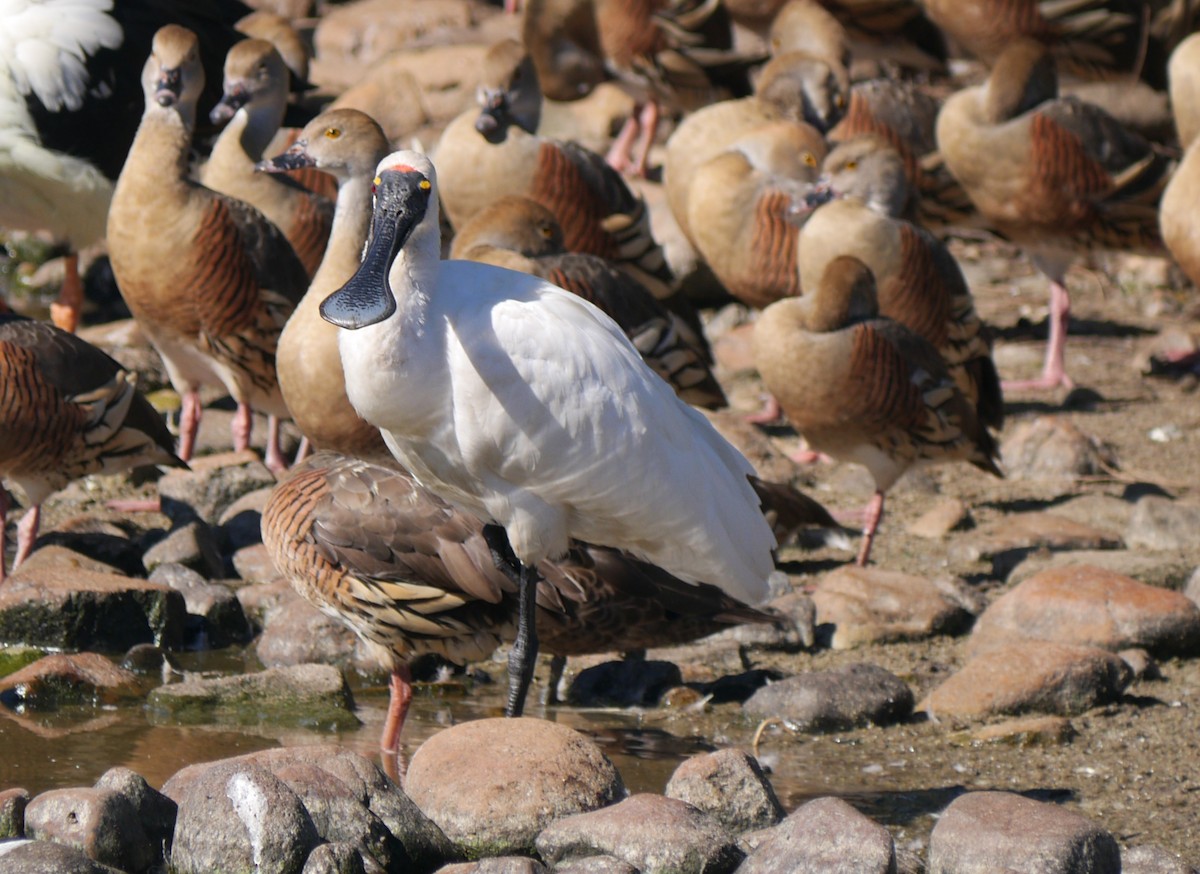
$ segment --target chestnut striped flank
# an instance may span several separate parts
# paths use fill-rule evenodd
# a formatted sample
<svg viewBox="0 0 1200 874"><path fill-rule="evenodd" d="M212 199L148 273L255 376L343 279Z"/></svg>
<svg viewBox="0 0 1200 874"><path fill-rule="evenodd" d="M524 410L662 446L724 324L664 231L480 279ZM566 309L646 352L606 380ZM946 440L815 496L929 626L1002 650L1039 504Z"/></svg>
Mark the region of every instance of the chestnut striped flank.
<svg viewBox="0 0 1200 874"><path fill-rule="evenodd" d="M0 473L28 468L51 473L61 464L63 452L75 443L77 435L83 430L87 420L85 408L71 403L45 379L38 367L35 354L30 350L9 342L0 341Z"/></svg>
<svg viewBox="0 0 1200 874"><path fill-rule="evenodd" d="M923 337L939 350L946 345L952 311L949 291L939 271L931 248L917 228L906 222L898 222L900 241L900 271L896 276L883 279L879 294L880 313L902 324Z"/></svg>
<svg viewBox="0 0 1200 874"><path fill-rule="evenodd" d="M894 430L909 431L923 424L926 412L921 391L908 366L892 343L871 322L854 326L847 372L850 376L850 384L845 385L847 401L855 417L869 421L874 428L884 432Z"/></svg>
<svg viewBox="0 0 1200 874"><path fill-rule="evenodd" d="M613 211L597 191L593 189L580 169L556 143L546 142L539 146L533 186L529 196L552 212L562 227L565 247L570 251L587 253L606 258L618 256L618 246L603 225L603 219Z"/></svg>
<svg viewBox="0 0 1200 874"><path fill-rule="evenodd" d="M194 311L194 322L201 325L204 333L215 338L226 337L253 327L259 289L256 274L256 269L226 201L222 197L209 199L192 242L186 253L190 261L190 275L186 281L189 288L205 290L202 295L189 294L183 297Z"/></svg>
<svg viewBox="0 0 1200 874"><path fill-rule="evenodd" d="M1112 179L1101 164L1091 157L1079 137L1043 114L1035 113L1031 122L1030 135L1029 182L1020 206L1022 213L1031 221L1064 229L1094 220L1097 214L1095 202L1113 189Z"/></svg>
<svg viewBox="0 0 1200 874"><path fill-rule="evenodd" d="M751 268L754 272L753 279L738 283L730 291L752 306L764 306L774 300L797 295L801 292L797 264L798 235L795 227L785 218L792 201L789 195L776 191L767 191L756 202L753 216L754 230L751 252Z"/></svg>
<svg viewBox="0 0 1200 874"><path fill-rule="evenodd" d="M322 206L327 202L318 200L314 195L296 198L296 205L290 225L285 232L287 237L309 276L314 275L322 260L332 228L332 211Z"/></svg>

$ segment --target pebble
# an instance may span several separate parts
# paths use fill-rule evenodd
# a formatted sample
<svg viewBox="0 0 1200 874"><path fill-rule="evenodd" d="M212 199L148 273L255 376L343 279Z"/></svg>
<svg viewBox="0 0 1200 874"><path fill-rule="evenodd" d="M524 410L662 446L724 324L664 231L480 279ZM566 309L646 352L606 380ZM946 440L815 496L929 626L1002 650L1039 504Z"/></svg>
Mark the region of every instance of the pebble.
<svg viewBox="0 0 1200 874"><path fill-rule="evenodd" d="M7 874L121 874L116 869L99 863L89 858L78 848L43 840L27 840L0 843L0 868Z"/></svg>
<svg viewBox="0 0 1200 874"><path fill-rule="evenodd" d="M1147 495L1139 500L1134 507L1125 534L1126 539L1131 547L1157 551L1194 551L1197 543L1196 532L1200 527L1200 505L1180 502L1156 495Z"/></svg>
<svg viewBox="0 0 1200 874"><path fill-rule="evenodd" d="M195 571L181 564L160 564L150 575L150 581L165 583L182 594L189 614L203 618L208 647L217 648L247 642L253 635L253 630L235 593L229 586L219 583L211 583Z"/></svg>
<svg viewBox="0 0 1200 874"><path fill-rule="evenodd" d="M149 868L155 857L154 849L140 823L135 809L125 796L113 790L98 788L65 788L41 793L30 801L25 812L25 830L28 837L37 840L47 840L78 848L88 857L102 864L139 874Z"/></svg>
<svg viewBox="0 0 1200 874"><path fill-rule="evenodd" d="M339 726L348 727L359 724L354 714L351 692L341 671L328 665L304 664L239 675L209 678L191 677L182 682L158 687L149 694L148 702L151 709L167 714L174 720L189 723L224 722L239 724L256 724L267 720L273 725Z"/></svg>
<svg viewBox="0 0 1200 874"><path fill-rule="evenodd" d="M816 606L818 639L832 649L848 649L867 644L923 639L938 634L956 634L970 628L974 598L959 580L931 579L873 567L843 566L822 577L811 595Z"/></svg>
<svg viewBox="0 0 1200 874"><path fill-rule="evenodd" d="M980 874L996 872L998 860L1002 860L1003 870L1031 874L1056 874L1060 872L1088 872L1092 874L1120 874L1121 863L1118 845L1110 834L1080 815L1052 804L1029 799L1013 793L987 791L964 794L951 803L942 814L932 832L929 849L929 874Z"/></svg>
<svg viewBox="0 0 1200 874"><path fill-rule="evenodd" d="M0 840L24 837L24 813L30 798L28 791L22 788L15 787L0 791Z"/></svg>
<svg viewBox="0 0 1200 874"><path fill-rule="evenodd" d="M967 644L968 653L979 653L988 648L1028 640L1037 640L1098 647L1114 651L1139 646L1158 656L1194 655L1200 652L1200 608L1181 593L1143 584L1133 579L1096 566L1076 565L1049 569L1028 578L997 599L981 615Z"/></svg>
<svg viewBox="0 0 1200 874"><path fill-rule="evenodd" d="M968 526L971 520L967 505L961 499L950 497L941 499L931 508L907 525L907 531L912 535L928 539L940 539L956 529Z"/></svg>
<svg viewBox="0 0 1200 874"><path fill-rule="evenodd" d="M828 797L815 799L798 808L779 824L761 836L754 850L738 870L738 874L826 874L830 872L853 872L857 874L895 874L897 869L893 839L887 830L841 799Z"/></svg>
<svg viewBox="0 0 1200 874"><path fill-rule="evenodd" d="M1162 848L1151 845L1143 845L1135 847L1123 849L1121 855L1121 874L1200 874L1200 869L1188 864L1173 854Z"/></svg>
<svg viewBox="0 0 1200 874"><path fill-rule="evenodd" d="M1002 465L1008 478L1014 480L1064 479L1073 480L1079 477L1099 474L1114 466L1116 461L1111 450L1093 436L1085 433L1068 418L1061 416L1040 416L1030 419L1017 421L1004 438L1001 445Z"/></svg>
<svg viewBox="0 0 1200 874"><path fill-rule="evenodd" d="M18 700L27 707L52 708L68 702L100 702L111 703L124 698L140 697L141 691L136 675L115 665L105 657L95 652L51 654L0 679L0 697L8 701Z"/></svg>
<svg viewBox="0 0 1200 874"><path fill-rule="evenodd" d="M176 528L144 552L143 561L146 572L152 574L158 567L169 564L181 565L197 573L205 579L223 576L224 563L217 545L216 537L209 525L199 520L194 520Z"/></svg>
<svg viewBox="0 0 1200 874"><path fill-rule="evenodd" d="M916 708L936 717L980 718L997 715L1014 715L1032 712L1065 715L1079 714L1099 704L1118 699L1131 679L1132 671L1118 656L1102 649L1036 641L992 647L973 658L928 695Z"/></svg>
<svg viewBox="0 0 1200 874"><path fill-rule="evenodd" d="M425 742L414 754L406 775L406 791L419 807L469 857L494 856L529 852L542 829L559 818L609 805L626 794L619 773L595 743L568 727L530 717L515 720L494 718L465 723L444 729Z"/></svg>
<svg viewBox="0 0 1200 874"><path fill-rule="evenodd" d="M184 597L167 586L112 574L102 574L58 568L21 569L12 575L0 589L0 643L9 642L66 650L94 649L121 652L138 643L157 643L171 650L182 646L186 616Z"/></svg>
<svg viewBox="0 0 1200 874"><path fill-rule="evenodd" d="M668 689L682 685L683 679L679 667L671 662L633 658L602 663L581 671L571 681L566 698L567 702L576 706L607 706L628 707L656 705Z"/></svg>
<svg viewBox="0 0 1200 874"><path fill-rule="evenodd" d="M223 513L241 497L257 490L274 485L276 478L251 449L240 452L225 452L197 457L191 460L189 470L171 470L158 480L158 488L162 501L162 511L176 524L185 524L197 518L211 524L217 524Z"/></svg>
<svg viewBox="0 0 1200 874"><path fill-rule="evenodd" d="M680 764L667 783L665 795L683 801L712 816L726 828L736 834L774 825L782 819L785 812L756 758L743 750L728 748L691 757Z"/></svg>
<svg viewBox="0 0 1200 874"><path fill-rule="evenodd" d="M802 731L837 731L870 724L887 725L906 719L913 710L913 695L907 684L885 669L872 664L858 663L824 671L810 672L787 678L765 687L754 694L743 706L747 713L762 718L778 717Z"/></svg>
<svg viewBox="0 0 1200 874"><path fill-rule="evenodd" d="M536 845L539 856L554 865L569 859L603 853L624 861L645 874L671 874L684 871L723 874L734 871L744 857L733 836L714 819L687 803L660 795L638 794L608 807L559 819L548 826L537 836Z"/></svg>

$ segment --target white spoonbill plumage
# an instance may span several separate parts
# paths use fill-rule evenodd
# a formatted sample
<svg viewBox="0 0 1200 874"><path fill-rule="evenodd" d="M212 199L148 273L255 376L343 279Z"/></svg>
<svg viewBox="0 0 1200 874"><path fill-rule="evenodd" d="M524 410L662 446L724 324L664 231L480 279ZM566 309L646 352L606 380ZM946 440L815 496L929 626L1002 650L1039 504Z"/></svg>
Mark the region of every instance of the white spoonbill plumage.
<svg viewBox="0 0 1200 874"><path fill-rule="evenodd" d="M522 599L535 582L530 569L541 560L564 555L571 537L623 549L689 582L713 583L744 603L758 603L766 597L775 541L748 479L754 472L748 461L646 366L635 348L611 319L582 299L539 278L486 264L440 260L436 178L433 164L420 153L401 150L378 164L372 237L357 275L321 305L322 317L344 329L339 340L349 399L361 415L380 428L391 451L423 484L453 504L503 528L520 567ZM537 645L521 631L510 662L510 711L519 713Z"/></svg>

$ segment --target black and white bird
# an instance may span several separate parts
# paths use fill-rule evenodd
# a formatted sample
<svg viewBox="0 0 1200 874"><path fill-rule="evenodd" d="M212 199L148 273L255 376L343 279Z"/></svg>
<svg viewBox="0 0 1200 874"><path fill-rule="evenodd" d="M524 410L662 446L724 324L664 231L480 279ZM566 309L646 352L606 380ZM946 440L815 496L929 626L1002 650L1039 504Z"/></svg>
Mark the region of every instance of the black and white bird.
<svg viewBox="0 0 1200 874"><path fill-rule="evenodd" d="M68 246L66 277L59 302L51 309L55 323L74 331L82 302L82 284L78 269L78 250L103 239L115 179L122 167L142 113L141 71L158 28L171 22L184 25L199 35L210 84L201 102L203 118L220 97L220 69L229 46L243 37L232 26L251 10L239 0L0 0L0 228L49 232Z"/></svg>

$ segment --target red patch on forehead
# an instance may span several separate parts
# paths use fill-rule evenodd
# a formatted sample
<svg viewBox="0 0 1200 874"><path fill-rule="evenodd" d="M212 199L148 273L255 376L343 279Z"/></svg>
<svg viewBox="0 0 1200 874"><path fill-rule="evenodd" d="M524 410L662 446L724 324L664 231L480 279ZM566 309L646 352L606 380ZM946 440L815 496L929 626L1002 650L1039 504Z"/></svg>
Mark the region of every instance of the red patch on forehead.
<svg viewBox="0 0 1200 874"><path fill-rule="evenodd" d="M405 172L416 172L414 167L404 164L397 164L384 168L388 171Z"/></svg>

